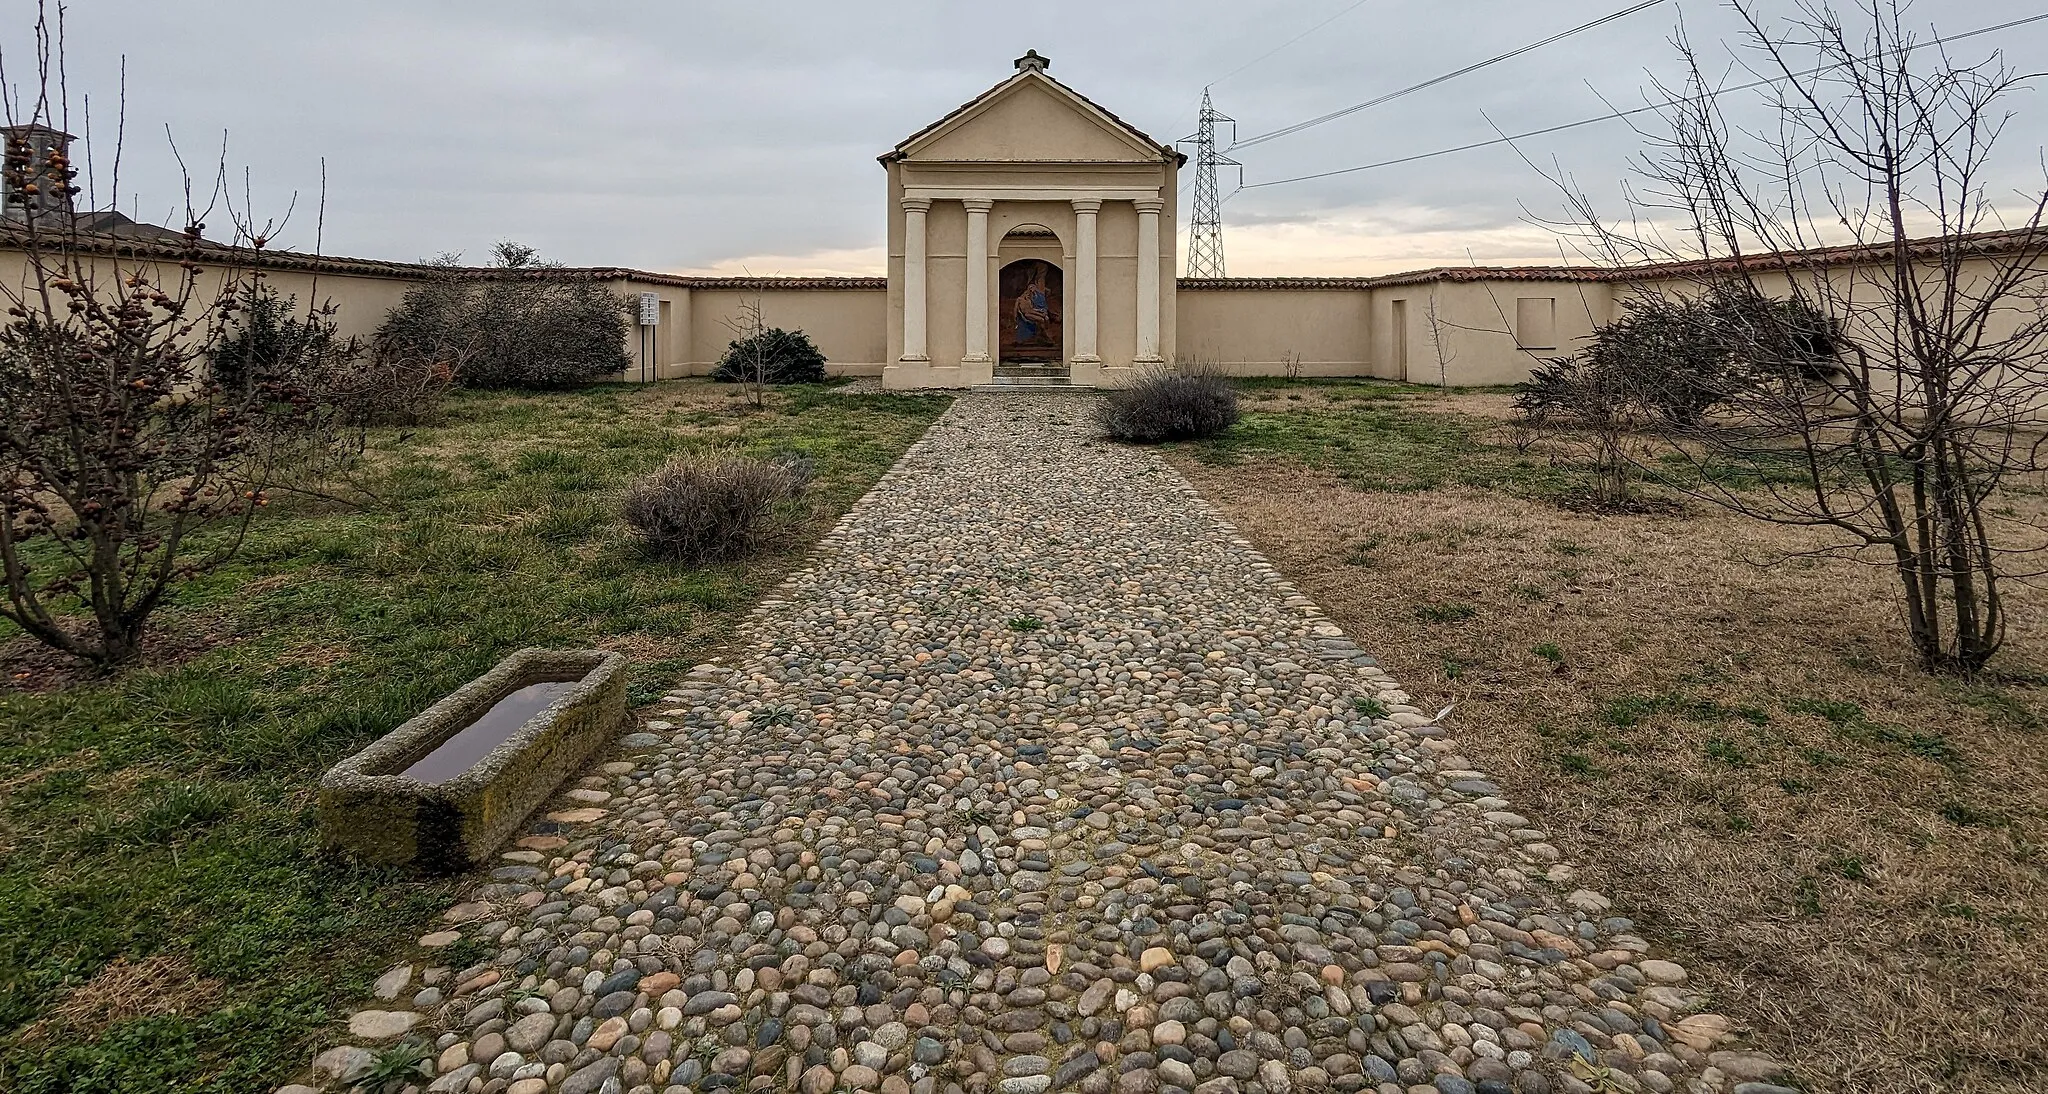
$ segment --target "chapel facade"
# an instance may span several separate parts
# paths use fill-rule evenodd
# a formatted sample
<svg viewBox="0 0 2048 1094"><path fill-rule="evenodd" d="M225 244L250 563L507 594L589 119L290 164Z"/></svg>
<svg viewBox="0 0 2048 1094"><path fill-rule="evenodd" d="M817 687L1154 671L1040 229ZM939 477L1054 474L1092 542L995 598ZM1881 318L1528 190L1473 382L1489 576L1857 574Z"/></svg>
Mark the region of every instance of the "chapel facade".
<svg viewBox="0 0 2048 1094"><path fill-rule="evenodd" d="M904 140L880 158L887 175L888 271L888 347L882 382L891 389L1047 384L1095 387L1119 385L1135 370L1174 358L1177 174L1185 158L1048 75L1049 60L1033 50L1015 62L1015 74Z"/></svg>

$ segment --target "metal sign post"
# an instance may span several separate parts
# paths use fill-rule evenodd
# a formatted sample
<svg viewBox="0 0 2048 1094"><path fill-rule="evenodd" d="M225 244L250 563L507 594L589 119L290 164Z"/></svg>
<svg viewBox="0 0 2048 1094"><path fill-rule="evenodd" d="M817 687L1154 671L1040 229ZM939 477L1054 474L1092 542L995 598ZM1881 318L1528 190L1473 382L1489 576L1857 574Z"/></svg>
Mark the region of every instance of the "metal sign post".
<svg viewBox="0 0 2048 1094"><path fill-rule="evenodd" d="M650 379L650 361L656 341L655 335L660 321L660 302L658 294L653 292L641 292L639 299L639 322L641 341L641 379L644 384Z"/></svg>

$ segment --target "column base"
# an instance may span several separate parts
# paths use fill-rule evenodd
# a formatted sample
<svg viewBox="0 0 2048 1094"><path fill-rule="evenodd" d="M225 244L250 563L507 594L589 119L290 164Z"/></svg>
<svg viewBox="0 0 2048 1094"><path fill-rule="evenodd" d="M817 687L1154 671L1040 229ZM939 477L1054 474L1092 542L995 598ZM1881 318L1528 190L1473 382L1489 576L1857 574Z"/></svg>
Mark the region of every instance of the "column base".
<svg viewBox="0 0 2048 1094"><path fill-rule="evenodd" d="M1099 355L1091 354L1078 354L1071 358L1070 364L1100 364L1102 360Z"/></svg>
<svg viewBox="0 0 2048 1094"><path fill-rule="evenodd" d="M930 359L927 355L904 355L897 360L902 363L912 363L919 364L928 363Z"/></svg>
<svg viewBox="0 0 2048 1094"><path fill-rule="evenodd" d="M1133 364L1138 365L1161 365L1165 363L1164 359L1155 354L1153 355L1141 355L1134 358Z"/></svg>
<svg viewBox="0 0 2048 1094"><path fill-rule="evenodd" d="M1135 366L1127 365L1118 366L1117 365L1104 366L1099 370L1097 386L1113 388L1126 386L1135 378L1138 370Z"/></svg>
<svg viewBox="0 0 2048 1094"><path fill-rule="evenodd" d="M966 387L959 365L931 365L928 360L904 359L898 363L886 366L882 373L883 387L888 390L912 390Z"/></svg>
<svg viewBox="0 0 2048 1094"><path fill-rule="evenodd" d="M981 353L965 355L962 359L962 364L987 364L992 363L992 359L989 354Z"/></svg>

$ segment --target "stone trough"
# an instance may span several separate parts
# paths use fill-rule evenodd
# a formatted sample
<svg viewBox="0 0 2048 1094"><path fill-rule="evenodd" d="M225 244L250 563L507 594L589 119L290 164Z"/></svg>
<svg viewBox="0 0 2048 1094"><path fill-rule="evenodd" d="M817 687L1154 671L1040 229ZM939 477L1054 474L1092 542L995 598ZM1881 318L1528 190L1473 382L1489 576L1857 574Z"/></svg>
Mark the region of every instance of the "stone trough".
<svg viewBox="0 0 2048 1094"><path fill-rule="evenodd" d="M627 723L625 658L616 652L526 649L513 654L491 670L328 771L320 783L319 808L323 847L375 863L407 865L435 872L457 871L484 861L564 779L576 772Z"/></svg>

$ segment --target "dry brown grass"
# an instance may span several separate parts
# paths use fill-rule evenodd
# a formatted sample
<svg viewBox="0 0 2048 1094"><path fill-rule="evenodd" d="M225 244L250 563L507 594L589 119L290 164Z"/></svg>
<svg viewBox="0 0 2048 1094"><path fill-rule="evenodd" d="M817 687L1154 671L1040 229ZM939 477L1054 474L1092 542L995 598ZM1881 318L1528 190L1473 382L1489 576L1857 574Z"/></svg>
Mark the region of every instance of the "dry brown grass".
<svg viewBox="0 0 2048 1094"><path fill-rule="evenodd" d="M25 1042L64 1033L93 1035L120 1021L139 1018L198 1013L210 1009L222 999L224 985L198 974L177 957L158 955L135 961L120 957L100 970L91 980L67 993L38 1020L23 1028L16 1037Z"/></svg>
<svg viewBox="0 0 2048 1094"><path fill-rule="evenodd" d="M2012 634L1995 679L1968 683L1931 678L1914 668L1902 641L1888 570L1843 559L1768 560L1814 545L1805 534L1695 507L1681 516L1599 516L1467 487L1403 494L1367 492L1289 461L1210 466L1179 453L1175 462L1297 583L1382 660L1427 709L1457 704L1448 721L1473 755L1579 864L1582 880L1608 893L1716 992L1718 1008L1739 1017L1817 1093L2048 1090L2048 860L2041 851L2048 794L2047 730L2048 597L2035 588L2011 587ZM1491 417L1490 407L1452 398L1459 413Z"/></svg>

